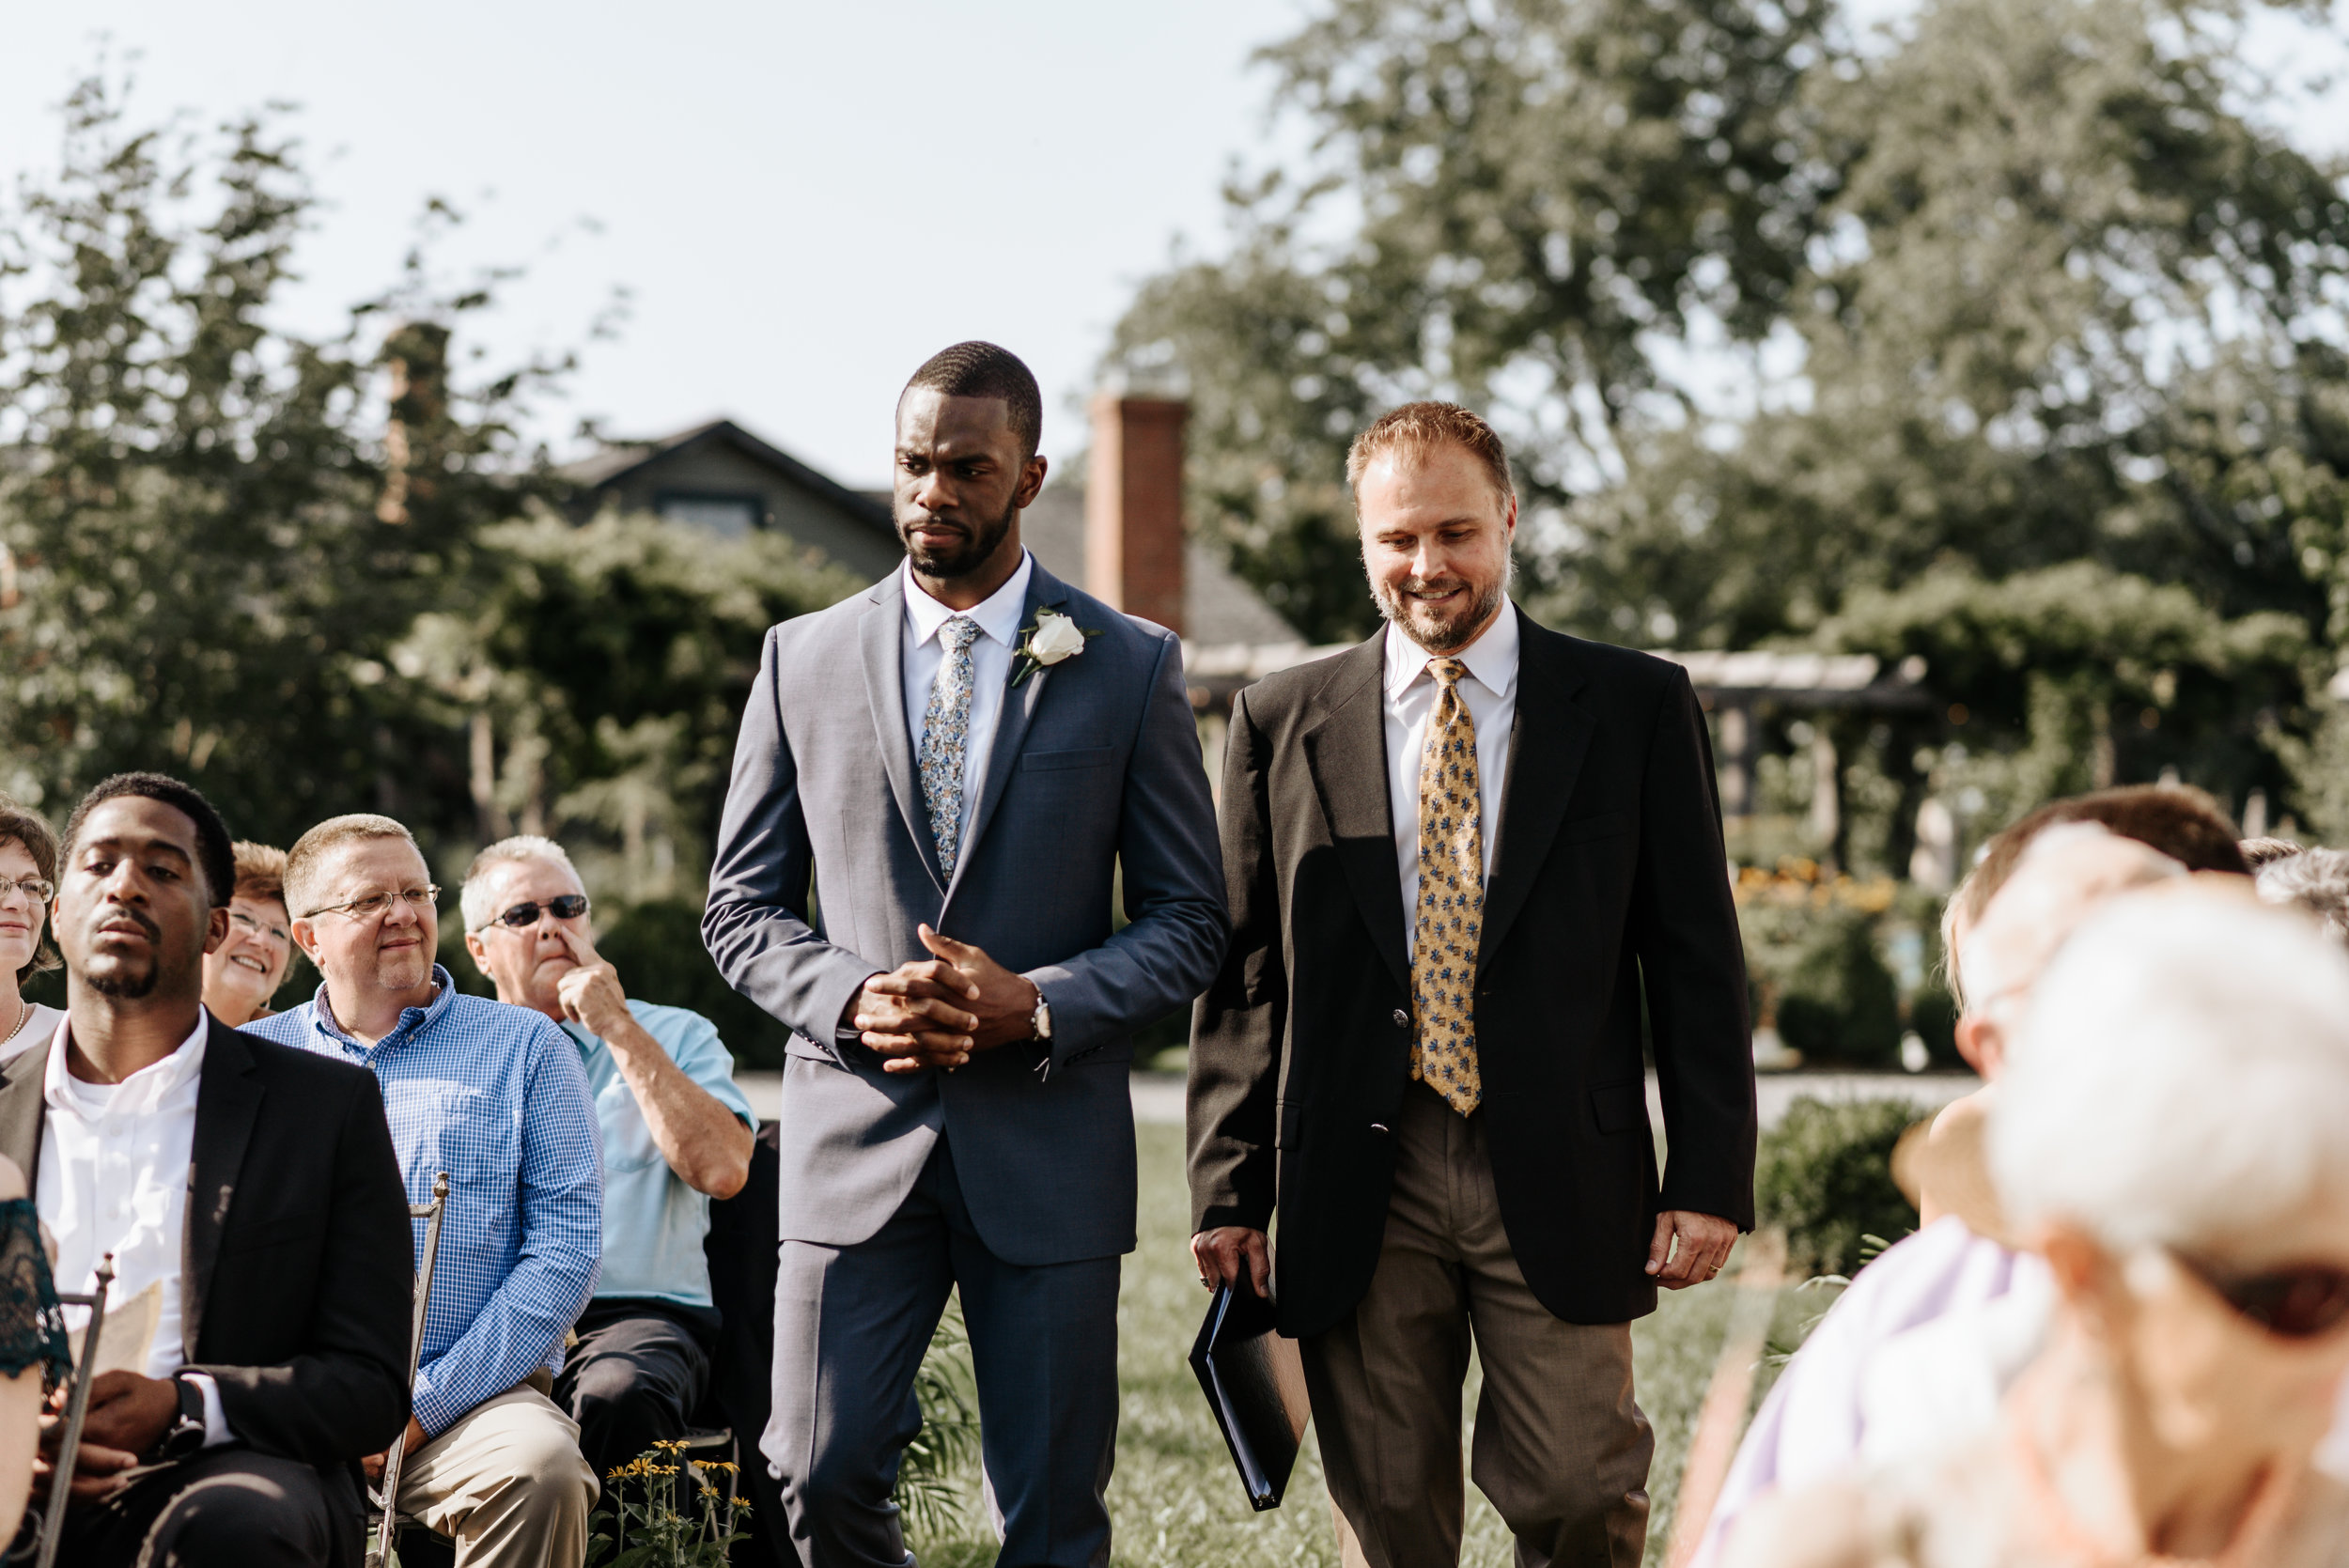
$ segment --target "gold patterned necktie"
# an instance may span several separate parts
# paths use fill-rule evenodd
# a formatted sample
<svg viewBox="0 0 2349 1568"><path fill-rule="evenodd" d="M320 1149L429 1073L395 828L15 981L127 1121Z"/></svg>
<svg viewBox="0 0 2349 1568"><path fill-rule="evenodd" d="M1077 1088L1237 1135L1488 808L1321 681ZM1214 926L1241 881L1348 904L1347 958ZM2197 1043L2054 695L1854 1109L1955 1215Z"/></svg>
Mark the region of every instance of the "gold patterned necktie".
<svg viewBox="0 0 2349 1568"><path fill-rule="evenodd" d="M1439 690L1426 725L1420 777L1418 845L1419 887L1411 971L1415 1024L1411 1076L1435 1090L1464 1117L1481 1101L1481 1077L1475 1042L1472 996L1479 944L1484 890L1480 785L1474 723L1457 689L1466 665L1456 659L1438 658L1427 663Z"/></svg>

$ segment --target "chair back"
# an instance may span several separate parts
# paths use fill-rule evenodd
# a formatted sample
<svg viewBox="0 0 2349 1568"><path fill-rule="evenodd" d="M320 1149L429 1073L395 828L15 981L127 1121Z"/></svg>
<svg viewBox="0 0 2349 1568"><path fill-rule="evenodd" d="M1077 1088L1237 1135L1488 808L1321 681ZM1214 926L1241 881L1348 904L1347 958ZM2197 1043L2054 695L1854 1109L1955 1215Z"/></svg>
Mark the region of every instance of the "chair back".
<svg viewBox="0 0 2349 1568"><path fill-rule="evenodd" d="M407 1383L412 1396L418 1366L449 1188L449 1177L444 1171L436 1175L430 1203L410 1206L411 1218L427 1221L426 1236L416 1278ZM397 1498L406 1449L405 1427L387 1451L381 1486L382 1508L375 1539L366 1555L367 1568L381 1568L391 1560L391 1543L398 1521Z"/></svg>
<svg viewBox="0 0 2349 1568"><path fill-rule="evenodd" d="M103 1254L94 1275L94 1290L88 1293L59 1293L61 1304L86 1306L91 1311L81 1348L70 1373L70 1390L63 1432L52 1471L52 1483L40 1530L36 1568L54 1568L61 1540L62 1523L85 1420L109 1290L114 1280L113 1252Z"/></svg>

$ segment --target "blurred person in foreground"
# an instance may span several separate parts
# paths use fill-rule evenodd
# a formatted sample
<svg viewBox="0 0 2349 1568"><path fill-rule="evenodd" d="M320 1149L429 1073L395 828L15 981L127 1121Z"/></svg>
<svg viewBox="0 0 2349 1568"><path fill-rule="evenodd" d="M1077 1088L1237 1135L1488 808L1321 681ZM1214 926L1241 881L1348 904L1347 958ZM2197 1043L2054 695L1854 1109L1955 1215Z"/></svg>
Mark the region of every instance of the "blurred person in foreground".
<svg viewBox="0 0 2349 1568"><path fill-rule="evenodd" d="M63 1010L33 1002L23 995L23 987L37 973L57 968L57 956L41 939L56 879L59 850L54 831L41 817L0 795L0 1061L46 1040L65 1016Z"/></svg>
<svg viewBox="0 0 2349 1568"><path fill-rule="evenodd" d="M2003 879L1975 922L1955 922L1952 974L1963 981L1958 1047L1989 1083L1925 1151L1930 1213L1921 1230L1891 1247L1860 1272L1806 1340L1757 1412L1724 1481L1695 1561L1709 1563L1744 1509L1772 1488L1815 1482L1864 1454L1887 1456L1952 1422L1986 1422L2016 1358L2012 1342L2030 1343L2046 1283L2034 1260L2015 1252L1988 1182L1981 1134L2005 1064L2006 1044L2040 971L2075 927L2113 893L2186 875L2179 862L2093 820L2046 825L1997 863ZM2199 828L2170 840L2190 850L2208 835Z"/></svg>
<svg viewBox="0 0 2349 1568"><path fill-rule="evenodd" d="M203 1002L216 1017L234 1028L270 1015L269 1002L285 978L294 950L284 890L286 852L268 846L241 841L234 845L235 886L228 911L228 932L220 945L206 955Z"/></svg>
<svg viewBox="0 0 2349 1568"><path fill-rule="evenodd" d="M2266 902L2295 908L2314 920L2335 940L2349 941L2349 852L2318 847L2263 862L2255 877L2259 896Z"/></svg>
<svg viewBox="0 0 2349 1568"><path fill-rule="evenodd" d="M109 1252L116 1269L104 1357L135 1357L138 1370L103 1371L93 1379L59 1560L76 1564L205 1564L255 1568L360 1561L361 1503L355 1462L395 1436L403 1421L410 1304L406 1211L381 1097L366 1074L232 1031L200 1005L204 953L224 939L233 875L228 835L209 802L186 784L135 772L105 780L84 799L68 828L54 916L68 976L69 1018L49 1040L0 1065L0 1151L33 1176L39 1213L57 1240L56 1278L83 1293ZM70 1310L78 1335L88 1310Z"/></svg>
<svg viewBox="0 0 2349 1568"><path fill-rule="evenodd" d="M602 1189L596 1126L577 1048L546 1017L459 991L437 962L437 889L408 829L385 815L335 816L305 831L288 853L284 884L295 939L324 978L311 1001L247 1026L249 1032L371 1070L379 1082L410 1203L427 1203L437 1173L447 1172L451 1188L413 1390L397 1506L455 1541L459 1568L576 1568L586 1549L586 1518L599 1488L578 1450L579 1427L550 1397L564 1336L592 1292L600 1248ZM412 1269L425 1230L419 1222L397 1257Z"/></svg>
<svg viewBox="0 0 2349 1568"><path fill-rule="evenodd" d="M1347 653L1266 678L1236 702L1225 754L1222 831L1235 941L1193 1023L1189 1111L1194 1255L1204 1280L1268 1294L1276 1277L1282 1331L1298 1337L1345 1562L1414 1568L1457 1561L1464 1522L1461 1401L1472 1347L1484 1374L1470 1471L1511 1529L1519 1565L1641 1562L1653 1436L1634 1396L1631 1320L1656 1311L1657 1293L1711 1280L1751 1219L1755 1110L1744 963L1724 859L1705 722L1685 672L1657 658L1549 632L1506 597L1517 505L1502 444L1481 418L1451 404L1414 403L1382 415L1348 453L1363 564L1386 628ZM1660 1173L1647 1114L1640 1024L1646 999L1671 1157Z"/></svg>
<svg viewBox="0 0 2349 1568"><path fill-rule="evenodd" d="M2044 1567L2199 1560L2271 1568L2349 1565L2349 1490L2310 1466L2349 1360L2349 956L2298 918L2213 889L2186 889L2117 900L2073 938L2044 976L2015 1032L1990 1131L1990 1162L2009 1221L2046 1265L2055 1302L2044 1346L2004 1396L1995 1427L1927 1461L1863 1470L1765 1502L1731 1536L1731 1568Z"/></svg>
<svg viewBox="0 0 2349 1568"><path fill-rule="evenodd" d="M543 1014L578 1047L599 1127L604 1186L602 1266L552 1395L580 1425L582 1452L599 1477L646 1451L656 1439L678 1439L707 1389L718 1320L704 1248L711 1198L733 1197L747 1177L755 1121L713 1023L697 1013L630 998L616 971L594 948L584 885L564 848L546 838L521 834L482 849L467 871L460 899L469 953L505 1002Z"/></svg>

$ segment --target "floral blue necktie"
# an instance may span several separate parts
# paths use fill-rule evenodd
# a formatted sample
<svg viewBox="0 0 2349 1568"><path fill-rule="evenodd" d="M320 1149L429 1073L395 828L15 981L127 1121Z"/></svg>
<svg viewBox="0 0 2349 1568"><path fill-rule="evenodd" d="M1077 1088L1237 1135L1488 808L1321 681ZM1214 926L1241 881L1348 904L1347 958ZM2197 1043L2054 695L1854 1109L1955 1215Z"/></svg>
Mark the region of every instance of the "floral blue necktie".
<svg viewBox="0 0 2349 1568"><path fill-rule="evenodd" d="M973 672L971 647L982 629L968 616L955 615L942 624L938 635L944 656L932 687L926 710L918 757L922 784L938 862L943 877L952 879L958 854Z"/></svg>

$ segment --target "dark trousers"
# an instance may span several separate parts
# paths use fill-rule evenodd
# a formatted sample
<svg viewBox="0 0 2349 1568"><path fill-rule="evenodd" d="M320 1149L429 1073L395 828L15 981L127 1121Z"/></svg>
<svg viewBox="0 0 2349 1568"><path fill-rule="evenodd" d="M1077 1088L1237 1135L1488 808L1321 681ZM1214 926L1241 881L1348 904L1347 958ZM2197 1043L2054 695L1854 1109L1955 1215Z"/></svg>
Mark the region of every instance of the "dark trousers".
<svg viewBox="0 0 2349 1568"><path fill-rule="evenodd" d="M358 1562L363 1549L356 1492L344 1477L327 1478L310 1465L230 1445L208 1451L144 1479L101 1504L71 1508L67 1514L58 1561L87 1568L307 1568Z"/></svg>
<svg viewBox="0 0 2349 1568"><path fill-rule="evenodd" d="M761 1447L780 1478L794 1541L807 1568L899 1568L908 1559L892 1494L903 1448L921 1429L913 1382L950 1291L958 1288L972 1351L985 1470L1003 1520L997 1568L1090 1568L1109 1562L1110 1523L1106 1503L1117 1418L1116 1306L1121 1260L1115 1256L1047 1265L1016 1265L993 1255L976 1234L942 1137L904 1204L873 1238L844 1248L786 1239L782 1245L776 1296L773 1409Z"/></svg>
<svg viewBox="0 0 2349 1568"><path fill-rule="evenodd" d="M1644 1542L1652 1431L1633 1397L1629 1325L1576 1325L1558 1320L1533 1296L1515 1261L1501 1219L1481 1111L1463 1118L1425 1086L1410 1085L1395 1124L1398 1157L1380 1256L1369 1291L1347 1320L1299 1344L1346 1568L1445 1568L1458 1561L1463 1527L1461 1395L1472 1344L1484 1373L1470 1471L1514 1533L1517 1568L1638 1568Z"/></svg>
<svg viewBox="0 0 2349 1568"><path fill-rule="evenodd" d="M553 1401L580 1424L580 1450L599 1480L647 1451L655 1441L681 1438L708 1384L709 1360L704 1341L709 1329L692 1321L682 1310L642 1300L592 1300L575 1326L577 1340L554 1383Z"/></svg>
<svg viewBox="0 0 2349 1568"><path fill-rule="evenodd" d="M710 1226L705 1243L712 1293L722 1318L701 1423L728 1425L737 1438L734 1458L742 1467L736 1480L754 1504L743 1536L729 1551L733 1568L801 1568L789 1544L781 1491L757 1446L770 1418L779 1219L779 1124L763 1122L754 1141L747 1183L733 1198L710 1203Z"/></svg>

